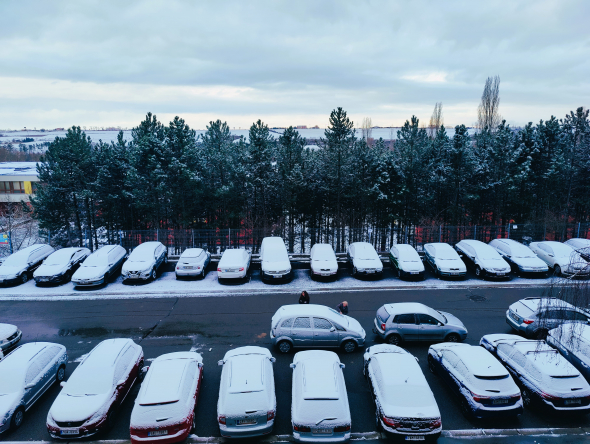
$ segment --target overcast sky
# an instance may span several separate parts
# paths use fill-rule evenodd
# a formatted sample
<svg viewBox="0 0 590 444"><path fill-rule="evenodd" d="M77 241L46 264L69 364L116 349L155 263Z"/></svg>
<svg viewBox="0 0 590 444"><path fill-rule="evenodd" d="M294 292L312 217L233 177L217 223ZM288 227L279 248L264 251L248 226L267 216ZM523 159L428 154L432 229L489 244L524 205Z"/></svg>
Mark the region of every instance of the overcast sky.
<svg viewBox="0 0 590 444"><path fill-rule="evenodd" d="M414 114L427 122L436 101L443 103L445 125L473 124L486 77L501 76L501 114L514 126L556 115L559 119L577 106L590 106L590 1L411 1L170 1L51 1L1 0L0 5L0 129L68 127L72 125L91 126L136 126L149 110L166 123L178 114L195 128L204 128L209 121L220 118L233 127L246 127L259 118L271 126L306 125L327 126L330 111L341 105L358 125L365 116L378 126L400 125Z"/></svg>

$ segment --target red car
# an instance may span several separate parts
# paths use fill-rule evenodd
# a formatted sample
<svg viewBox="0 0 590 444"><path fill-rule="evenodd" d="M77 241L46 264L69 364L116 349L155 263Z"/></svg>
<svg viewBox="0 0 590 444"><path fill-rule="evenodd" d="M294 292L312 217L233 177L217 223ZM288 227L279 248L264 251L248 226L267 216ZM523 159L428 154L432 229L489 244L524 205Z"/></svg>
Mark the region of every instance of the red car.
<svg viewBox="0 0 590 444"><path fill-rule="evenodd" d="M72 374L67 382L61 382L62 389L49 411L47 418L47 429L52 438L71 439L89 437L109 428L113 423L118 407L122 404L138 377L143 364L143 352L141 347L129 339L109 339L98 344L82 361Z"/></svg>

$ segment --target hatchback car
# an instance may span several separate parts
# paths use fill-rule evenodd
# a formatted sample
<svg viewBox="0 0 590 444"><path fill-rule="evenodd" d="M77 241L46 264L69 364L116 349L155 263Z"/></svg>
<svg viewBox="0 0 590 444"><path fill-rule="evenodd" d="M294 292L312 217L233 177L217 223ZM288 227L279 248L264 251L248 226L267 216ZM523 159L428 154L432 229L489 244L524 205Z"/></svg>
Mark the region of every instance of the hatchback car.
<svg viewBox="0 0 590 444"><path fill-rule="evenodd" d="M283 306L272 316L271 327L271 341L283 353L287 353L294 347L326 348L331 347L341 347L346 353L354 352L357 347L364 345L366 334L358 321L351 317L344 315L329 307L313 304L296 304Z"/></svg>
<svg viewBox="0 0 590 444"><path fill-rule="evenodd" d="M21 345L0 362L0 433L10 429L17 429L23 424L25 414L32 406L55 382L59 383L64 380L66 366L68 359L65 346L44 342L36 342Z"/></svg>
<svg viewBox="0 0 590 444"><path fill-rule="evenodd" d="M347 259L352 271L352 275L355 277L362 276L382 278L383 272L383 265L374 247L370 243L364 242L354 242L348 246L347 253Z"/></svg>
<svg viewBox="0 0 590 444"><path fill-rule="evenodd" d="M261 244L260 252L261 274L261 278L263 282L269 281L292 280L292 269L288 253L284 242L281 237L265 237Z"/></svg>
<svg viewBox="0 0 590 444"><path fill-rule="evenodd" d="M520 386L523 402L526 407L542 407L552 411L588 413L590 409L590 387L578 370L543 340L529 340L515 335L503 334L490 334L482 337L480 344L500 360L512 375Z"/></svg>
<svg viewBox="0 0 590 444"><path fill-rule="evenodd" d="M465 340L467 336L467 330L462 322L452 314L436 310L420 303L393 303L384 305L377 310L373 330L381 339L392 345L398 345L403 341L459 342Z"/></svg>
<svg viewBox="0 0 590 444"><path fill-rule="evenodd" d="M586 278L590 276L590 264L585 260L581 256L576 250L569 245L553 241L545 241L541 242L532 242L529 246L533 252L551 268L555 276Z"/></svg>
<svg viewBox="0 0 590 444"><path fill-rule="evenodd" d="M220 283L226 280L235 280L244 279L247 277L251 263L251 252L244 249L226 249L223 253L217 268L217 276Z"/></svg>
<svg viewBox="0 0 590 444"><path fill-rule="evenodd" d="M427 262L437 277L465 277L467 272L466 266L457 253L448 243L429 243L424 245L424 249L426 264Z"/></svg>
<svg viewBox="0 0 590 444"><path fill-rule="evenodd" d="M345 442L349 440L351 435L351 417L346 388L342 370L345 366L334 352L314 350L316 351L302 351L295 354L293 362L290 366L293 370L291 417L293 437L296 442Z"/></svg>
<svg viewBox="0 0 590 444"><path fill-rule="evenodd" d="M154 242L146 242L139 245L130 253L127 261L123 264L121 272L124 282L129 281L140 281L155 280L157 277L157 272L160 267L168 262L168 256L166 247L160 242L152 241Z"/></svg>
<svg viewBox="0 0 590 444"><path fill-rule="evenodd" d="M547 343L558 350L589 382L590 380L590 326L585 324L577 323L562 324L548 332L547 339Z"/></svg>
<svg viewBox="0 0 590 444"><path fill-rule="evenodd" d="M459 399L461 410L466 417L479 419L488 418L515 417L523 412L523 406L520 390L505 367L487 350L481 347L464 344L443 343L430 346L428 353L428 364L431 371L442 379Z"/></svg>
<svg viewBox="0 0 590 444"><path fill-rule="evenodd" d="M41 264L47 257L55 251L51 246L43 244L36 244L18 251L7 257L0 266L0 284L15 284L24 283L28 281L32 274Z"/></svg>
<svg viewBox="0 0 590 444"><path fill-rule="evenodd" d="M152 361L135 401L131 416L130 427L131 443L136 444L153 442L169 444L184 441L192 430L194 425L195 409L198 399L203 373L202 355L194 352L176 352L162 355Z"/></svg>
<svg viewBox="0 0 590 444"><path fill-rule="evenodd" d="M267 349L255 346L245 346L228 351L218 364L222 366L221 378L217 408L217 416L221 436L235 438L255 437L272 433L276 411L276 401L273 365L275 360Z"/></svg>
<svg viewBox="0 0 590 444"><path fill-rule="evenodd" d="M320 244L318 243L313 245L310 252L310 274L312 279L321 277L326 278L336 278L338 274L338 265L336 256L332 247L330 244Z"/></svg>
<svg viewBox="0 0 590 444"><path fill-rule="evenodd" d="M528 247L512 239L494 239L488 244L493 248L501 255L504 260L510 264L513 271L521 274L545 276L549 270L547 264L543 261Z"/></svg>
<svg viewBox="0 0 590 444"><path fill-rule="evenodd" d="M376 407L376 424L390 436L415 441L435 440L440 436L442 428L440 412L433 394L415 357L400 347L384 344L367 347L364 357L364 373L369 382Z"/></svg>
<svg viewBox="0 0 590 444"><path fill-rule="evenodd" d="M556 298L538 297L531 297L522 299L512 304L506 312L506 322L516 331L530 338L544 339L548 331L564 323L590 323L590 312L584 309L578 308L562 300Z"/></svg>
<svg viewBox="0 0 590 444"><path fill-rule="evenodd" d="M455 247L465 261L466 265L472 269L478 277L489 278L509 278L511 267L493 247L477 240L461 240Z"/></svg>
<svg viewBox="0 0 590 444"><path fill-rule="evenodd" d="M34 272L33 277L37 285L45 284L64 283L70 280L74 272L78 269L80 265L91 253L88 248L73 247L69 248L64 248L56 251L47 257L39 267Z"/></svg>
<svg viewBox="0 0 590 444"><path fill-rule="evenodd" d="M47 418L47 430L53 438L69 439L90 437L112 426L116 417L117 410L131 390L143 365L143 353L142 348L130 339L108 339L98 344L91 352L86 355L67 381L61 383L62 389L50 409Z"/></svg>
<svg viewBox="0 0 590 444"><path fill-rule="evenodd" d="M126 250L122 246L116 245L105 245L88 256L73 275L71 280L75 287L85 287L98 286L107 283L112 276L116 275L122 264L127 256Z"/></svg>
<svg viewBox="0 0 590 444"><path fill-rule="evenodd" d="M5 356L9 351L15 347L22 337L22 332L15 325L9 324L0 324L0 352Z"/></svg>
<svg viewBox="0 0 590 444"><path fill-rule="evenodd" d="M424 265L417 251L410 244L398 244L391 247L389 254L390 264L400 278L404 278L421 280L424 279L425 270Z"/></svg>
<svg viewBox="0 0 590 444"><path fill-rule="evenodd" d="M566 241L565 244L570 246L580 254L585 261L590 262L590 239L578 238L573 238Z"/></svg>
<svg viewBox="0 0 590 444"><path fill-rule="evenodd" d="M199 277L204 278L206 271L211 259L211 254L207 251L201 248L187 248L181 255L178 260L175 270L176 280L185 277Z"/></svg>

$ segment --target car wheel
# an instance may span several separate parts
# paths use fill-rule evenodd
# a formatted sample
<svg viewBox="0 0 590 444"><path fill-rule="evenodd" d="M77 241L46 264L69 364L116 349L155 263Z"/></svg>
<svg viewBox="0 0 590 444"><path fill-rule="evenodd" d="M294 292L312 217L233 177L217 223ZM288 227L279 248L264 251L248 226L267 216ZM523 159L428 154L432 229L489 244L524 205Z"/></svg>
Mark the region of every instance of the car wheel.
<svg viewBox="0 0 590 444"><path fill-rule="evenodd" d="M475 273L477 277L482 277L482 273L483 274L481 269L478 265L475 270Z"/></svg>
<svg viewBox="0 0 590 444"><path fill-rule="evenodd" d="M157 278L157 273L155 268L154 268L151 273L151 279L154 280Z"/></svg>
<svg viewBox="0 0 590 444"><path fill-rule="evenodd" d="M460 341L460 338L458 334L454 333L449 333L445 338L445 342L448 342L455 343Z"/></svg>
<svg viewBox="0 0 590 444"><path fill-rule="evenodd" d="M65 377L65 365L61 365L58 369L56 375L56 380L58 384L63 381L64 381Z"/></svg>
<svg viewBox="0 0 590 444"><path fill-rule="evenodd" d="M390 334L392 335L387 336L386 340L388 344L398 346L402 341L401 337L399 335L395 334Z"/></svg>
<svg viewBox="0 0 590 444"><path fill-rule="evenodd" d="M548 330L544 329L539 329L534 332L534 335L535 339L539 340L543 340L546 339L548 334Z"/></svg>
<svg viewBox="0 0 590 444"><path fill-rule="evenodd" d="M347 353L351 353L355 351L357 347L357 345L355 341L351 340L346 340L342 345L343 350Z"/></svg>
<svg viewBox="0 0 590 444"><path fill-rule="evenodd" d="M287 341L281 341L278 345L279 351L282 353L288 353L291 351L292 347L291 343Z"/></svg>
<svg viewBox="0 0 590 444"><path fill-rule="evenodd" d="M429 354L428 359L428 367L430 371L432 374L436 374L436 369L434 363L434 359Z"/></svg>
<svg viewBox="0 0 590 444"><path fill-rule="evenodd" d="M28 276L26 272L21 275L21 283L25 284L28 280Z"/></svg>
<svg viewBox="0 0 590 444"><path fill-rule="evenodd" d="M473 414L472 410L468 402L465 398L461 398L460 405L460 409L463 415L468 418L471 418Z"/></svg>
<svg viewBox="0 0 590 444"><path fill-rule="evenodd" d="M561 274L561 269L559 265L556 265L554 268L554 276L561 276L562 272Z"/></svg>
<svg viewBox="0 0 590 444"><path fill-rule="evenodd" d="M353 268L352 276L355 277L356 277L358 272L357 273L357 269L358 268L354 267Z"/></svg>
<svg viewBox="0 0 590 444"><path fill-rule="evenodd" d="M168 260L169 261L167 254L164 258L164 264L168 264Z"/></svg>
<svg viewBox="0 0 590 444"><path fill-rule="evenodd" d="M521 394L524 406L531 408L533 403L532 395L528 388L523 387L521 391Z"/></svg>
<svg viewBox="0 0 590 444"><path fill-rule="evenodd" d="M18 429L22 424L24 420L25 412L24 407L20 406L15 411L12 416L11 421L11 429L14 430Z"/></svg>

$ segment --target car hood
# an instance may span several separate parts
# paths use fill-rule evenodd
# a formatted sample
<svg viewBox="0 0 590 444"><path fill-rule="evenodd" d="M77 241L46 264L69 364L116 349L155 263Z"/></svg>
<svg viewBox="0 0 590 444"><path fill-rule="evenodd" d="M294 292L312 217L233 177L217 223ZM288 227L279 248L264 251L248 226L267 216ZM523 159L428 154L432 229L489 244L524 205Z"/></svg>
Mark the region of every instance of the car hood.
<svg viewBox="0 0 590 444"><path fill-rule="evenodd" d="M133 272L140 271L144 271L152 268L155 264L155 260L149 261L130 261L129 259L122 265L122 272L132 271Z"/></svg>
<svg viewBox="0 0 590 444"><path fill-rule="evenodd" d="M109 270L107 266L95 267L86 267L82 266L76 271L72 277L73 281L79 280L100 278Z"/></svg>
<svg viewBox="0 0 590 444"><path fill-rule="evenodd" d="M348 316L344 316L348 321L348 326L343 326L346 327L348 331L356 332L360 335L364 335L366 333L365 332L361 325L357 320L353 318Z"/></svg>
<svg viewBox="0 0 590 444"><path fill-rule="evenodd" d="M43 264L34 272L33 276L36 277L45 276L49 277L57 275L63 273L68 267L64 265L47 265Z"/></svg>
<svg viewBox="0 0 590 444"><path fill-rule="evenodd" d="M422 262L423 261L408 261L398 260L399 267L404 271L410 271L408 272L415 271L420 272L424 271L424 266Z"/></svg>
<svg viewBox="0 0 590 444"><path fill-rule="evenodd" d="M0 276L11 276L16 275L26 269L23 267L5 266L1 266L0 269Z"/></svg>
<svg viewBox="0 0 590 444"><path fill-rule="evenodd" d="M479 261L484 268L487 268L495 270L501 270L510 271L510 266L502 259L495 260L493 259L480 259Z"/></svg>
<svg viewBox="0 0 590 444"><path fill-rule="evenodd" d="M277 271L290 270L291 266L290 261L286 260L282 261L263 261L261 265L262 270L265 271Z"/></svg>
<svg viewBox="0 0 590 444"><path fill-rule="evenodd" d="M11 416L15 408L17 407L22 396L22 392L14 392L16 393L7 394L0 396L0 423L2 422L2 418Z"/></svg>
<svg viewBox="0 0 590 444"><path fill-rule="evenodd" d="M336 270L338 269L338 265L336 260L313 260L315 261L311 261L311 266L314 270L327 269L332 270Z"/></svg>
<svg viewBox="0 0 590 444"><path fill-rule="evenodd" d="M60 393L53 404L50 410L50 415L55 421L62 422L68 422L83 421L88 419L100 410L104 408L105 410L104 414L107 414L105 403L110 399L110 394L106 394L86 396L72 396Z"/></svg>
<svg viewBox="0 0 590 444"><path fill-rule="evenodd" d="M378 269L382 269L384 267L383 266L382 262L378 259L364 259L354 258L353 260L353 264L356 268L361 269L374 268Z"/></svg>
<svg viewBox="0 0 590 444"><path fill-rule="evenodd" d="M514 257L510 257L513 262L522 267L529 268L541 268L548 269L547 265L544 261L537 257Z"/></svg>
<svg viewBox="0 0 590 444"><path fill-rule="evenodd" d="M9 324L2 324L4 323L0 324L0 340L3 340L11 336L18 331L18 329L15 325Z"/></svg>
<svg viewBox="0 0 590 444"><path fill-rule="evenodd" d="M458 327L466 330L465 326L464 325L458 318L451 314L446 312L440 311L439 313L443 314L446 318L448 322L444 325L454 326L452 327Z"/></svg>
<svg viewBox="0 0 590 444"><path fill-rule="evenodd" d="M442 259L436 258L435 261L437 265L438 266L443 270L448 270L452 268L456 268L460 271L466 271L466 267L464 262L460 259Z"/></svg>

